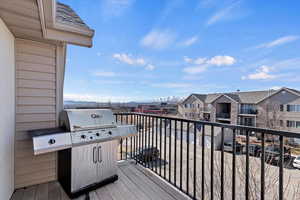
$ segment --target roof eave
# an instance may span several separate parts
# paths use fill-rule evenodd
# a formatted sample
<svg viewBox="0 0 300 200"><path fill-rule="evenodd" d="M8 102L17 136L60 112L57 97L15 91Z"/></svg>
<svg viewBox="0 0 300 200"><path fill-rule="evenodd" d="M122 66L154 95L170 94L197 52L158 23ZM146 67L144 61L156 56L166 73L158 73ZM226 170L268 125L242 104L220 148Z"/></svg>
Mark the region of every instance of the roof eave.
<svg viewBox="0 0 300 200"><path fill-rule="evenodd" d="M60 22L56 20L56 0L42 1L44 0L37 0L38 4L39 11L41 23L42 28L43 36L46 39L59 41L86 47L92 47L92 42L94 34L94 30L86 28L86 27L75 26L71 26L67 24Z"/></svg>

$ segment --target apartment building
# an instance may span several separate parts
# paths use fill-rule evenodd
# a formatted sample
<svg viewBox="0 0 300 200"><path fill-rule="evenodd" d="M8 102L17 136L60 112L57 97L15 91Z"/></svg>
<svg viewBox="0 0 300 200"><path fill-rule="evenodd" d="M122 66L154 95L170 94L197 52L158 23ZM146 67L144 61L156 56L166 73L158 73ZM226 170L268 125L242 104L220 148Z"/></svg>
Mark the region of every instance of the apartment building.
<svg viewBox="0 0 300 200"><path fill-rule="evenodd" d="M300 91L294 89L282 87L284 88L276 90L255 91L241 92L240 91L227 93L203 94L192 94L178 105L178 113L183 117L190 119L197 119L215 122L262 127L283 130L287 130L295 132L300 132Z"/></svg>

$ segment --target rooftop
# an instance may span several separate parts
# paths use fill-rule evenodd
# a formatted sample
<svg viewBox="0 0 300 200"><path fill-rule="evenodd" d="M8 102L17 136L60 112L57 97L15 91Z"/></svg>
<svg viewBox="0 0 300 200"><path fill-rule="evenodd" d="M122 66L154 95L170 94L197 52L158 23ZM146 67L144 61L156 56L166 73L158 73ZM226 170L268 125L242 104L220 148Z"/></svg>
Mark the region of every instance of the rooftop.
<svg viewBox="0 0 300 200"><path fill-rule="evenodd" d="M224 95L238 102L242 103L255 104L271 95L276 93L279 91L284 89L292 92L298 95L300 95L300 91L294 89L288 88L280 88L282 89L274 90L268 90L256 91L252 91L240 92L240 91L225 93L221 93L201 94L195 94L197 93L190 94L196 97L202 101L206 103L211 103L221 96Z"/></svg>

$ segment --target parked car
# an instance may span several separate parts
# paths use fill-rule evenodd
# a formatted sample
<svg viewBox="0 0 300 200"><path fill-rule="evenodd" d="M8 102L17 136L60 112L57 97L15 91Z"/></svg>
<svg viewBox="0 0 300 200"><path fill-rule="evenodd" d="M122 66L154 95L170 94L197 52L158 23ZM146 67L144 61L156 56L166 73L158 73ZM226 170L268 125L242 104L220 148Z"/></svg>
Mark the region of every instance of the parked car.
<svg viewBox="0 0 300 200"><path fill-rule="evenodd" d="M300 169L300 156L298 156L294 159L293 163L293 167L299 169Z"/></svg>
<svg viewBox="0 0 300 200"><path fill-rule="evenodd" d="M224 142L224 151L229 152L233 152L233 142L231 141L229 142ZM240 143L236 142L236 151L237 153L241 153L243 149L243 147Z"/></svg>
<svg viewBox="0 0 300 200"><path fill-rule="evenodd" d="M279 163L280 157L280 146L278 145L270 145L265 148L265 161L271 164L277 165ZM291 159L290 150L289 148L285 147L284 148L284 152L283 157L284 161L287 161ZM260 157L262 156L261 149L259 152Z"/></svg>
<svg viewBox="0 0 300 200"><path fill-rule="evenodd" d="M257 144L249 144L249 155L253 156L258 157L260 152L261 152L261 146Z"/></svg>

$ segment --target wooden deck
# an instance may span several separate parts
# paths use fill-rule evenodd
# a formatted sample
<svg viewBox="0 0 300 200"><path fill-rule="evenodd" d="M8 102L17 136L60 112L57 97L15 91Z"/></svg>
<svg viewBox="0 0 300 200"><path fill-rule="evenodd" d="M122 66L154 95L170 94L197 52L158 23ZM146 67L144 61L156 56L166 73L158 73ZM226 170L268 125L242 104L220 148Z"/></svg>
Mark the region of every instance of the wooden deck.
<svg viewBox="0 0 300 200"><path fill-rule="evenodd" d="M185 195L154 174L149 170L142 167L132 162L122 162L118 164L118 170L119 180L114 183L100 188L94 191L90 192L90 196L91 200L155 200L159 199L168 200L174 199L183 200L188 200L189 198ZM17 190L12 196L12 200L70 200L66 194L63 190L58 182L50 182L44 184L33 186L26 188ZM79 200L84 200L86 196L82 196L76 199Z"/></svg>

